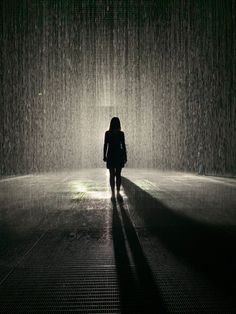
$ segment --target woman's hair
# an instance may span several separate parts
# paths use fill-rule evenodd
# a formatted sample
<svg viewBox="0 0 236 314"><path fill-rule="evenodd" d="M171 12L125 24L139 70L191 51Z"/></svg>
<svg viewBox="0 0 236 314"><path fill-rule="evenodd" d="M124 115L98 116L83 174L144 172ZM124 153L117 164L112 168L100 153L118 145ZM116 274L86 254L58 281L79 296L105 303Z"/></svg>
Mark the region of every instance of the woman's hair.
<svg viewBox="0 0 236 314"><path fill-rule="evenodd" d="M110 126L109 130L121 130L121 126L120 121L118 117L114 117L111 119Z"/></svg>

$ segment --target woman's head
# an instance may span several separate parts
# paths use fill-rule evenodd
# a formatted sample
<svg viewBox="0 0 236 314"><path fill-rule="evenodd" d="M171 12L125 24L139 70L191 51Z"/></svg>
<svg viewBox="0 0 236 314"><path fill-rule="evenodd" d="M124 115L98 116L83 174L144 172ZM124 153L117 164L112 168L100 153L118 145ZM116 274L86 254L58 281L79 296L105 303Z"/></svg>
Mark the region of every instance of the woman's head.
<svg viewBox="0 0 236 314"><path fill-rule="evenodd" d="M118 117L114 117L111 119L110 126L110 130L121 130L121 126L120 121Z"/></svg>

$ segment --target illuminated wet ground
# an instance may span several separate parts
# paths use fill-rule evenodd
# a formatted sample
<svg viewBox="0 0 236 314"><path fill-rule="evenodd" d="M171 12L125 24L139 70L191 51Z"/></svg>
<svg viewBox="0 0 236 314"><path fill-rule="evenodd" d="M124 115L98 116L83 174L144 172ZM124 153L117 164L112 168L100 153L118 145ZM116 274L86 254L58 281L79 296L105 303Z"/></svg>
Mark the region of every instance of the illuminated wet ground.
<svg viewBox="0 0 236 314"><path fill-rule="evenodd" d="M236 183L234 179L206 177L174 172L165 173L149 170L136 170L124 169L122 200L111 202L106 169L95 169L72 172L49 173L9 178L0 180L0 312L53 312L110 313L234 313L236 308L233 298L236 287L235 255L236 223Z"/></svg>

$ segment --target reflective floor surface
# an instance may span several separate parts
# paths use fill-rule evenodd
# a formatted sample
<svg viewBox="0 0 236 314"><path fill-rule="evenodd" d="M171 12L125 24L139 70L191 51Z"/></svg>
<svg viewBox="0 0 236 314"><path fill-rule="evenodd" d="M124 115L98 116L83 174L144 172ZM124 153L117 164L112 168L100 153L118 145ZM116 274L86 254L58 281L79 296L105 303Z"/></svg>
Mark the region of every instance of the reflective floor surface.
<svg viewBox="0 0 236 314"><path fill-rule="evenodd" d="M177 172L162 172L150 169L125 169L122 174L122 197L114 201L110 200L109 177L106 169L88 169L77 171L59 172L2 178L0 183L0 313L68 312L91 313L236 313L236 305L234 297L236 289L236 255L235 251L236 235L236 179L209 177Z"/></svg>

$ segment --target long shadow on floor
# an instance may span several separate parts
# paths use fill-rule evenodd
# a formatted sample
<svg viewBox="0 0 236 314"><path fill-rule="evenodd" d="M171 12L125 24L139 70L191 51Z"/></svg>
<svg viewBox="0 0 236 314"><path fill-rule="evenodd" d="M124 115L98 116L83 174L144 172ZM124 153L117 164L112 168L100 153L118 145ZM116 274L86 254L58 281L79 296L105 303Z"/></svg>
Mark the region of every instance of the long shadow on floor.
<svg viewBox="0 0 236 314"><path fill-rule="evenodd" d="M166 206L161 202L140 188L131 181L126 178L122 177L122 184L132 206L132 214L137 215L141 218L145 226L152 236L160 238L174 254L178 256L192 267L199 270L213 282L221 288L228 295L233 295L236 288L236 256L235 252L236 234L235 227L227 230L227 226L220 226L209 224L195 220L181 214Z"/></svg>
<svg viewBox="0 0 236 314"><path fill-rule="evenodd" d="M163 305L150 268L144 254L135 230L129 216L124 207L123 201L121 198L117 205L116 201L112 201L113 209L112 223L113 243L119 284L121 307L122 313L165 313L164 307ZM132 263L129 261L132 255Z"/></svg>

